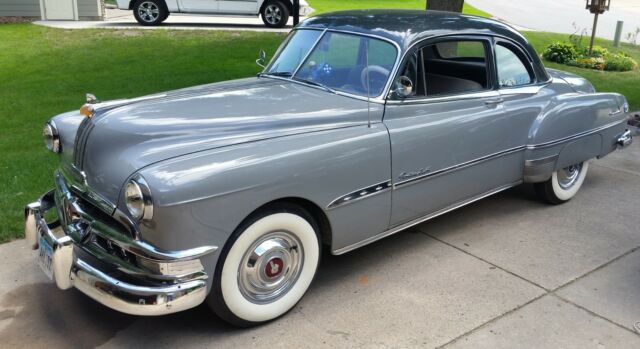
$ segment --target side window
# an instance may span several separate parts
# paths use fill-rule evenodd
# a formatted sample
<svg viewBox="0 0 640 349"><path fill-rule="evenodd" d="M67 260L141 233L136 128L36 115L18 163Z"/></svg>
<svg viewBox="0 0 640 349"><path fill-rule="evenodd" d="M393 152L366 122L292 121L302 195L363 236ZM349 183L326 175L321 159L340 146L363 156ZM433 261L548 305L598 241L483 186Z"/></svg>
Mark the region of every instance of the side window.
<svg viewBox="0 0 640 349"><path fill-rule="evenodd" d="M511 87L531 84L533 80L525 62L510 48L502 44L498 43L495 47L497 71L499 83L500 87Z"/></svg>
<svg viewBox="0 0 640 349"><path fill-rule="evenodd" d="M487 63L487 54L488 42L481 40L450 40L424 46L418 49L413 55L409 55L401 74L411 79L414 86L414 93L409 97L420 98L432 96L440 96L478 92L489 89Z"/></svg>

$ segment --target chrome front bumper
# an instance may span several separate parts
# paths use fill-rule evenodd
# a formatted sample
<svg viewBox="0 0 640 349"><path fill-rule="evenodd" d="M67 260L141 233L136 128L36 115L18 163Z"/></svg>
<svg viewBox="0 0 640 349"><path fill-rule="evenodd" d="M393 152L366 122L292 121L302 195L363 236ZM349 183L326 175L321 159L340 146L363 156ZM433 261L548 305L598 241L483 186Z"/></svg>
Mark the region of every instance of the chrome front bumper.
<svg viewBox="0 0 640 349"><path fill-rule="evenodd" d="M631 144L632 144L633 140L633 136L631 131L627 129L627 130L618 136L616 143L619 148L625 148Z"/></svg>
<svg viewBox="0 0 640 349"><path fill-rule="evenodd" d="M79 243L75 241L61 229L55 229L59 224L48 224L43 217L46 211L55 207L55 198L56 192L52 190L41 197L39 201L30 204L25 207L25 237L31 249L38 249L41 238L53 249L52 264L53 279L58 287L63 290L74 287L90 297L106 306L124 313L136 315L162 315L177 312L197 306L205 300L207 293L206 280L201 277L197 279L187 280L156 286L136 285L113 277L93 266L76 253L75 248L80 248ZM170 262L178 262L190 260L198 256L191 256L187 253L182 253L178 251L173 253L181 258Z"/></svg>

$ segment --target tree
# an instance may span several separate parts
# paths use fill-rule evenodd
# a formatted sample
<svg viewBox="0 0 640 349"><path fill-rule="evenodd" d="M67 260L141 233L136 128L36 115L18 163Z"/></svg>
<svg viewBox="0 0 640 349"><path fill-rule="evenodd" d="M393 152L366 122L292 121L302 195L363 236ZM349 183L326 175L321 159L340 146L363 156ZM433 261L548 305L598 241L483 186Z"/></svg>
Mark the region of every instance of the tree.
<svg viewBox="0 0 640 349"><path fill-rule="evenodd" d="M428 0L426 4L426 10L435 10L455 12L462 12L463 7L464 3L464 0Z"/></svg>

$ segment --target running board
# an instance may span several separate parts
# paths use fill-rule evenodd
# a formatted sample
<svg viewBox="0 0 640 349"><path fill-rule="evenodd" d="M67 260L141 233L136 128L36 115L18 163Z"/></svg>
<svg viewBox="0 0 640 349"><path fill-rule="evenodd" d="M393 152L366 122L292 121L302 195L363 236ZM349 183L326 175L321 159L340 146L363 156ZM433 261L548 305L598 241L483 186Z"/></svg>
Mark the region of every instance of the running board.
<svg viewBox="0 0 640 349"><path fill-rule="evenodd" d="M524 181L520 180L510 184L502 186L479 195L444 208L408 222L387 230L381 233L351 245L332 251L332 254L336 255L340 255L369 244L394 234L408 228L439 216L466 205L521 184Z"/></svg>

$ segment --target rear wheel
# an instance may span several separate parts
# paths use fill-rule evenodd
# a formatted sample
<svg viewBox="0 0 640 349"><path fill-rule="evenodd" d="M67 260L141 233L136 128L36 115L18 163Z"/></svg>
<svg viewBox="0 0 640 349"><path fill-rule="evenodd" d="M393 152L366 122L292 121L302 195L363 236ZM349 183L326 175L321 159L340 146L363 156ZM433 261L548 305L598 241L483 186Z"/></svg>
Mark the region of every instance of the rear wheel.
<svg viewBox="0 0 640 349"><path fill-rule="evenodd" d="M266 3L263 7L261 12L261 16L264 23L267 27L278 28L283 28L287 24L289 16L289 11L288 7L284 5L281 1L275 0L271 0Z"/></svg>
<svg viewBox="0 0 640 349"><path fill-rule="evenodd" d="M207 302L217 314L226 321L238 326L245 327L252 326L275 319L292 309L306 292L314 277L319 263L321 245L318 236L318 229L312 217L304 210L296 206L283 204L255 215L242 224L229 240L222 251L213 280L213 287Z"/></svg>
<svg viewBox="0 0 640 349"><path fill-rule="evenodd" d="M569 166L554 172L549 180L545 182L535 184L534 187L536 192L541 199L552 204L560 204L568 201L576 195L585 179L588 169L588 162L587 161Z"/></svg>
<svg viewBox="0 0 640 349"><path fill-rule="evenodd" d="M160 0L139 0L134 3L133 7L133 11L135 19L142 25L147 26L151 26L158 25L164 21L168 17L169 13L164 2Z"/></svg>

